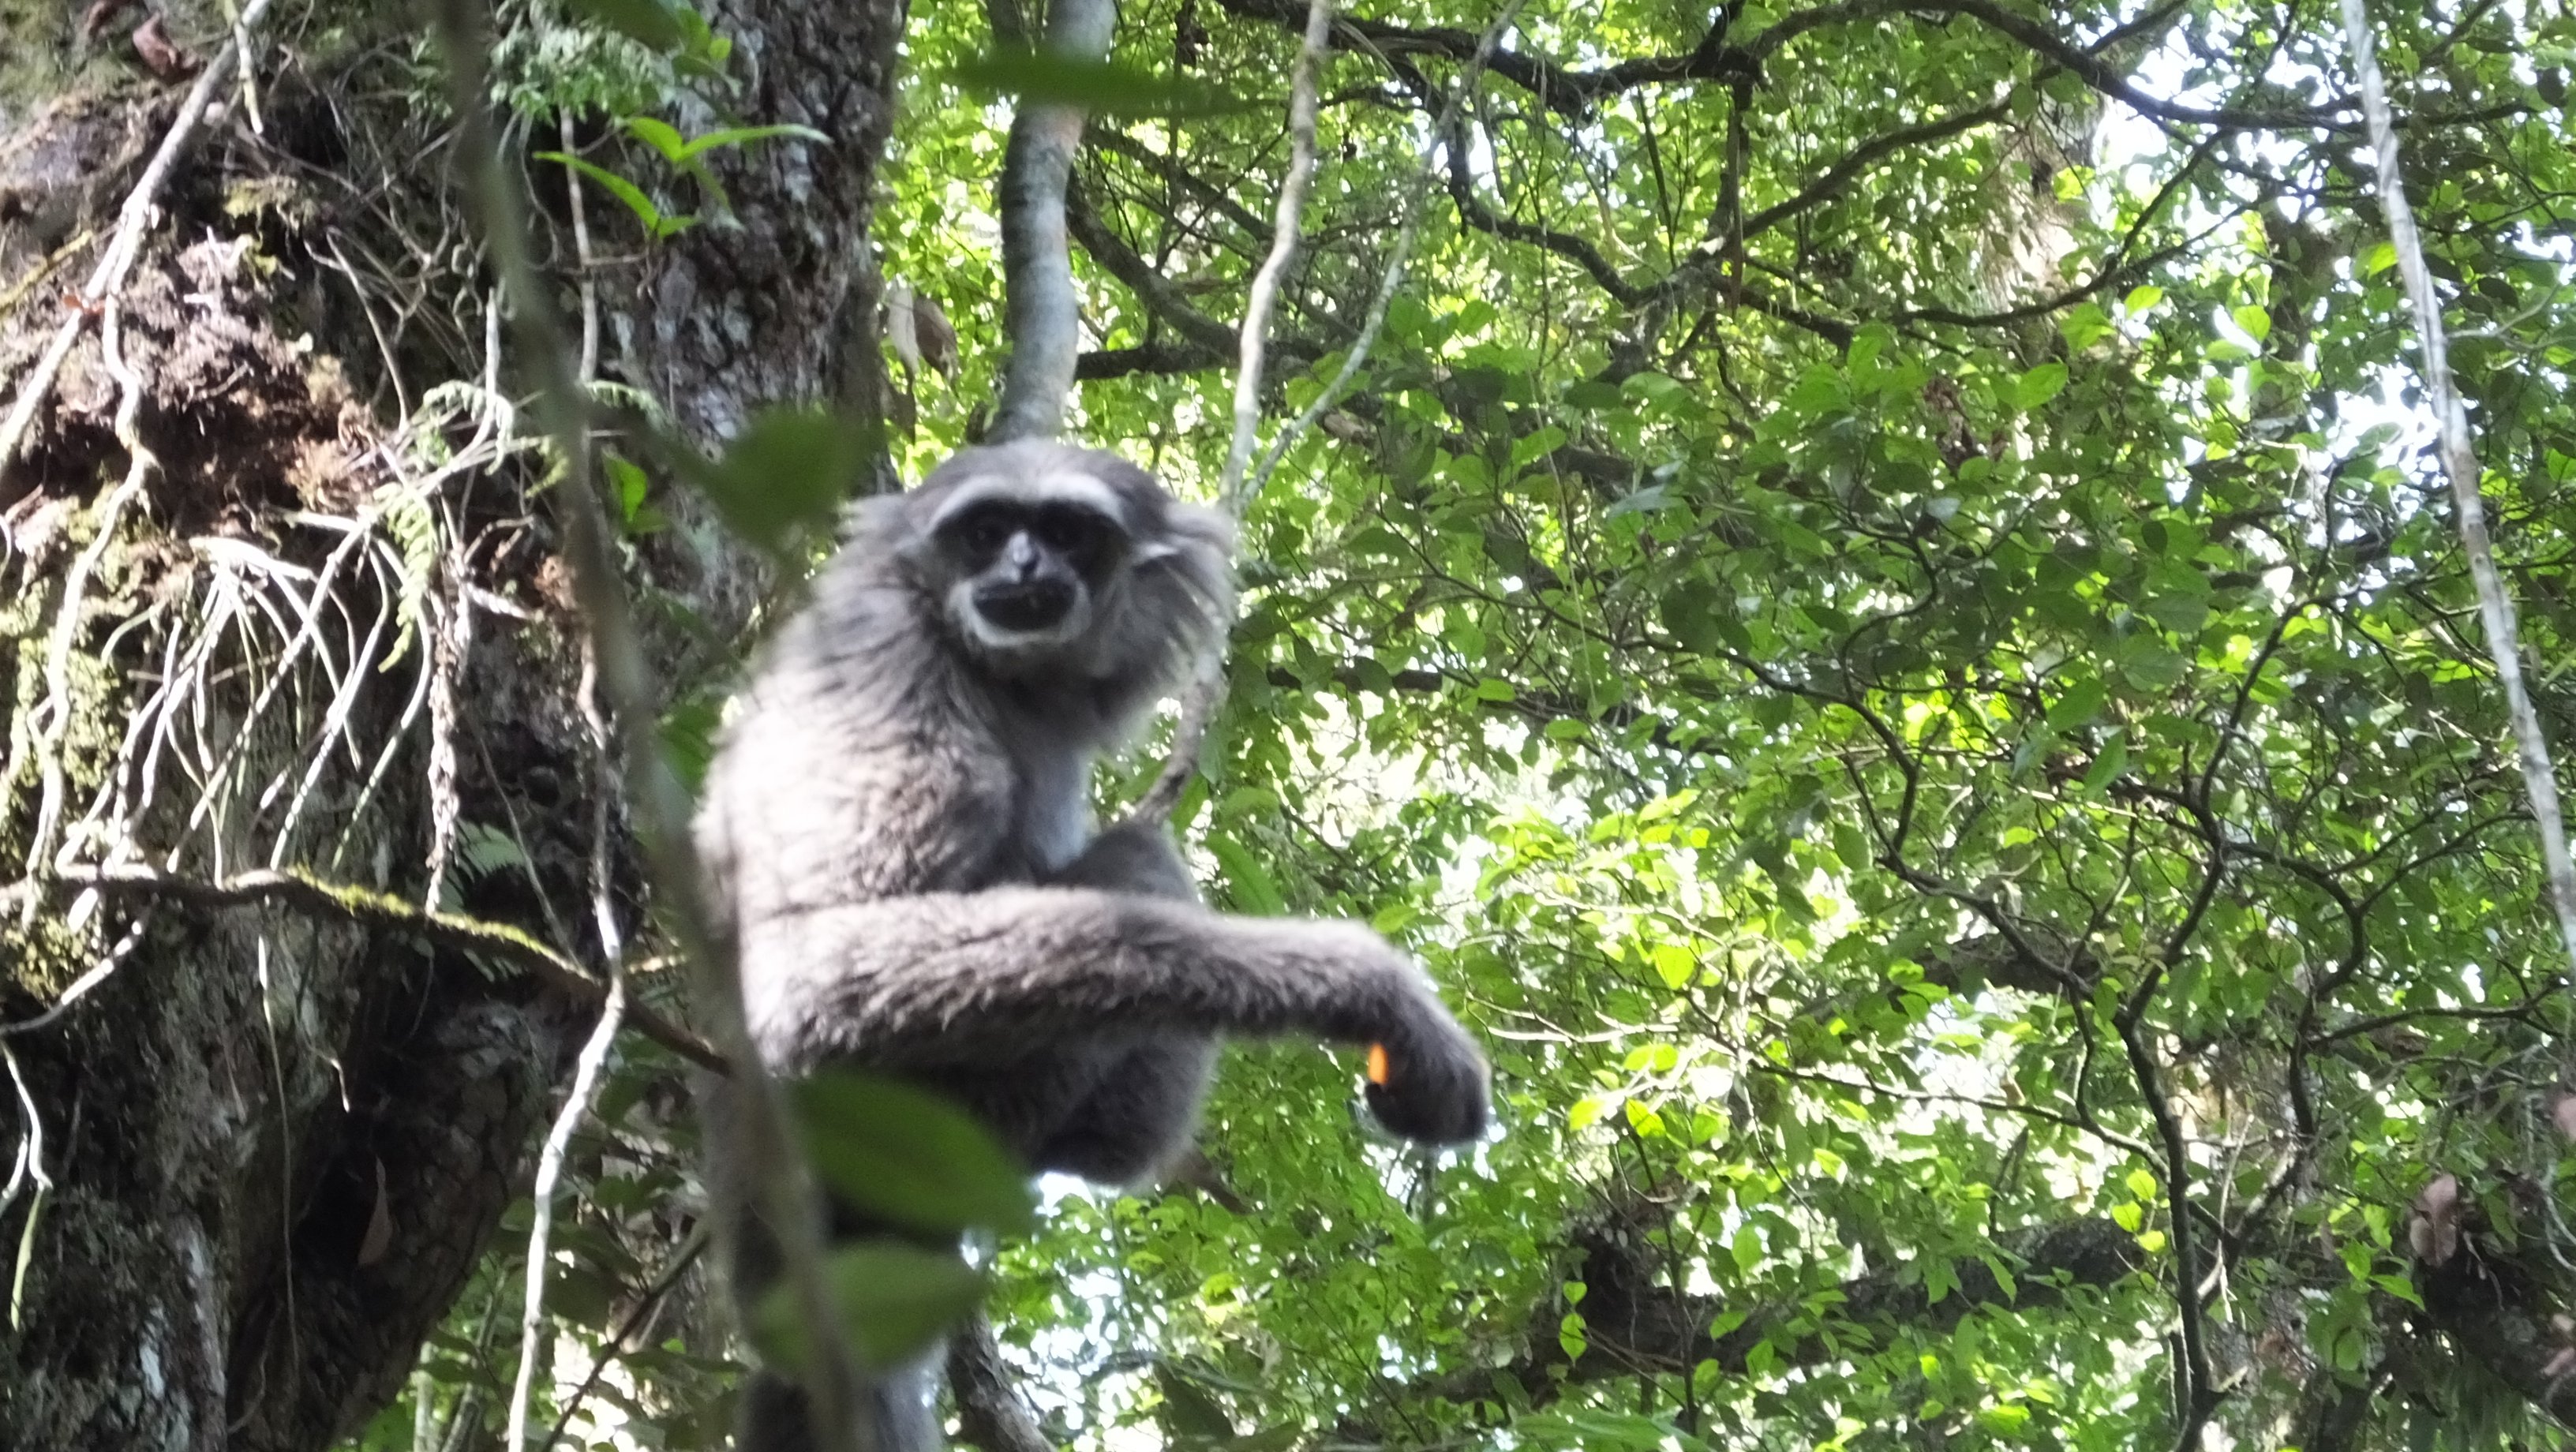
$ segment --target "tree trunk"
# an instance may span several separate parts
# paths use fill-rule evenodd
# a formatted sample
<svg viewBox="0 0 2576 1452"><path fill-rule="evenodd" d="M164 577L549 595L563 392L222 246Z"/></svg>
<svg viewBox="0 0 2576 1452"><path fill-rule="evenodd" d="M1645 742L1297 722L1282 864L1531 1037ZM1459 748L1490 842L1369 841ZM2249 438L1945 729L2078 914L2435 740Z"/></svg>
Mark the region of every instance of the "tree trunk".
<svg viewBox="0 0 2576 1452"><path fill-rule="evenodd" d="M432 896L595 965L590 801L603 777L579 703L580 656L544 501L500 421L515 369L503 359L496 398L478 390L488 279L463 270L471 239L405 230L454 212L446 171L386 165L386 137L439 138L436 106L352 83L397 46L261 53L255 98L229 85L172 173L121 298L78 295L191 78L150 78L116 26L83 41L64 7L43 7L0 82L43 94L0 94L0 410L15 402L66 320L81 330L17 457L0 469L0 1043L17 1075L1 1143L0 1248L23 1278L0 1328L0 1447L322 1449L392 1397L524 1182L530 1148L592 1010L495 965L345 916L270 905L198 907L152 891L83 892L80 870L117 860L200 885L275 865L418 905ZM742 223L651 246L593 196L591 228L642 265L607 287L603 373L646 390L701 439L726 433L759 404L876 398L874 275L864 245L873 170L888 130L900 8L743 3L707 17L734 42L735 116L817 127L831 142L731 148L712 157ZM640 551L660 587L719 623L742 618L748 578L721 548ZM165 24L199 65L228 33L215 7L180 5ZM398 39L405 14L346 16L370 42ZM633 926L631 874L611 850L610 903ZM389 302L379 268L404 273L420 292Z"/></svg>

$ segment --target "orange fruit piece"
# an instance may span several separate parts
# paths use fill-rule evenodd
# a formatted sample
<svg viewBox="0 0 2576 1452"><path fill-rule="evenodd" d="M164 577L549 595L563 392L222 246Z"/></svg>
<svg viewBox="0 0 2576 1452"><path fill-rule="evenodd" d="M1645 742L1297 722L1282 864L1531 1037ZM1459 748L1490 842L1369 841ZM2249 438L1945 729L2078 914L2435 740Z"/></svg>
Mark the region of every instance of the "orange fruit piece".
<svg viewBox="0 0 2576 1452"><path fill-rule="evenodd" d="M1383 1086L1389 1082L1390 1062L1386 1047L1380 1043L1371 1043L1367 1050L1365 1076L1370 1083Z"/></svg>

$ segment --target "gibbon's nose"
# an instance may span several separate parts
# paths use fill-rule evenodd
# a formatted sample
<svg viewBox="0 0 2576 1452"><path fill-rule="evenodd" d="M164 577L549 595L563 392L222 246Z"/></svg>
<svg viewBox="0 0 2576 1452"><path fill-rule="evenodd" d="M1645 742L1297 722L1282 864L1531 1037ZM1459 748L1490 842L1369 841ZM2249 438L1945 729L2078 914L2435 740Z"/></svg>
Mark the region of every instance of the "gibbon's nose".
<svg viewBox="0 0 2576 1452"><path fill-rule="evenodd" d="M1052 628L1064 619L1075 599L1071 583L1062 579L1041 577L1008 584L990 584L978 589L973 600L977 610L990 624L1011 632L1035 632Z"/></svg>

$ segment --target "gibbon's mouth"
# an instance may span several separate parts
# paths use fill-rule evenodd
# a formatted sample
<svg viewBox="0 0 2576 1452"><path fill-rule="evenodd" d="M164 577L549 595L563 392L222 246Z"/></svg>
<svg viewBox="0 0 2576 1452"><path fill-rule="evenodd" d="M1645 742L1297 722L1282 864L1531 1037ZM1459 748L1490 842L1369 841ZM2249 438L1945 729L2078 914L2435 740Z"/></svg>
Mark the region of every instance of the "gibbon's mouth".
<svg viewBox="0 0 2576 1452"><path fill-rule="evenodd" d="M1075 601L1075 592L1068 582L1044 579L1005 585L991 585L978 588L971 599L975 614L985 623L1002 634L1029 635L1051 632L1064 623Z"/></svg>

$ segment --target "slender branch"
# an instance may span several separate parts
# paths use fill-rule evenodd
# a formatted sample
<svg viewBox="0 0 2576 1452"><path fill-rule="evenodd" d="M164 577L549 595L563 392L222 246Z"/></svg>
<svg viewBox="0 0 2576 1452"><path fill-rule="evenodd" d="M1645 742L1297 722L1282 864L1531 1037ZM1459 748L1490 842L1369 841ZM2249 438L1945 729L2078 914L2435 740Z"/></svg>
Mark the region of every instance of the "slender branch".
<svg viewBox="0 0 2576 1452"><path fill-rule="evenodd" d="M2427 406L2439 425L2439 454L2449 483L2490 656L2504 692L2533 818L2539 835L2547 891L2569 962L2576 966L2576 861L2572 861L2549 746L2525 684L2518 644L2514 608L2496 567L2469 422L2450 373L2442 311L2404 186L2394 122L2362 0L2342 0L2345 26L2376 156L2379 189L2397 259L2416 317Z"/></svg>
<svg viewBox="0 0 2576 1452"><path fill-rule="evenodd" d="M2010 114L2011 102L2005 101L1883 133L1856 146L1795 195L1751 215L1741 223L1739 237L1756 236L1805 211L1839 197L1852 182L1886 156L1903 149L1946 138L2002 119Z"/></svg>
<svg viewBox="0 0 2576 1452"><path fill-rule="evenodd" d="M1266 336L1279 282L1296 250L1302 208L1313 170L1317 79L1329 39L1334 0L1312 0L1292 86L1289 119L1292 158L1278 198L1272 246L1250 287L1239 337L1239 363L1233 399L1233 430L1220 487L1220 504L1237 520L1248 503L1247 474L1257 435ZM1224 643L1220 641L1206 653L1183 704L1170 752L1156 781L1133 810L1138 817L1169 817L1191 778L1224 687Z"/></svg>
<svg viewBox="0 0 2576 1452"><path fill-rule="evenodd" d="M1721 16L1690 51L1628 59L1604 67L1573 69L1519 50L1493 49L1476 32L1454 27L1410 27L1357 17L1345 18L1336 28L1344 38L1342 48L1363 48L1379 54L1432 54L1467 62L1481 51L1490 56L1490 69L1538 98L1545 107L1575 122L1589 121L1600 101L1647 85L1730 78L1756 72L1764 60L1798 35L1825 26L1877 18L1909 8L1904 0L1842 0L1786 15L1741 46L1729 42L1730 21ZM1294 0L1221 0L1228 10L1281 24L1295 23Z"/></svg>
<svg viewBox="0 0 2576 1452"><path fill-rule="evenodd" d="M2320 130L2356 130L2351 122L2335 119L2331 113L2349 100L2332 101L2312 110L2282 111L2194 107L2159 99L2140 90L2117 65L2062 37L2043 24L1988 0L1926 0L1913 8L1927 12L1965 15L2069 72L2100 94L2118 99L2145 116L2172 123L2209 125L2232 129Z"/></svg>
<svg viewBox="0 0 2576 1452"><path fill-rule="evenodd" d="M1414 178L1403 205L1403 220L1357 337L1346 351L1342 364L1323 390L1274 437L1250 483L1250 492L1257 497L1288 451L1307 430L1341 399L1364 365L1405 274L1418 234L1439 145L1459 108L1476 86L1487 57L1516 17L1524 0L1509 0L1481 38L1463 76L1446 101L1443 112L1424 139Z"/></svg>
<svg viewBox="0 0 2576 1452"><path fill-rule="evenodd" d="M547 1438L539 1446L538 1452L551 1452L608 1367L623 1354L629 1339L644 1331L669 1292L712 1241L708 1220L700 1218L605 1342L582 1380L565 1399Z"/></svg>
<svg viewBox="0 0 2576 1452"><path fill-rule="evenodd" d="M591 466L588 426L589 402L547 288L530 258L520 195L502 165L488 114L486 13L480 0L437 0L430 8L457 118L457 151L469 171L469 202L510 300L523 355L536 374L542 416L564 463L564 478L555 491L566 562L616 720L640 836L674 935L695 971L697 997L741 1091L741 1156L778 1240L811 1353L806 1381L816 1434L827 1452L876 1452L874 1429L855 1414L866 1401L867 1385L854 1366L824 1261L821 1204L792 1133L782 1096L765 1071L746 1030L733 944L720 936L689 832L690 800L655 730L659 694L625 598Z"/></svg>
<svg viewBox="0 0 2576 1452"><path fill-rule="evenodd" d="M1200 310L1148 260L1117 237L1090 204L1079 186L1069 187L1064 206L1065 226L1096 263L1145 301L1149 309L1182 333L1193 350L1192 358L1204 353L1216 361L1238 352L1237 333Z"/></svg>
<svg viewBox="0 0 2576 1452"><path fill-rule="evenodd" d="M217 882L186 878L137 864L68 870L57 882L64 889L94 889L113 896L150 896L211 908L280 904L306 913L375 929L409 933L440 946L493 959L529 971L546 984L584 1003L603 1004L612 989L605 983L515 927L454 913L425 911L400 898L359 887L326 881L296 869L247 871ZM727 1061L703 1040L642 1004L630 1004L625 1016L640 1033L696 1064L719 1073L728 1072ZM20 1031L15 1025L0 1034Z"/></svg>
<svg viewBox="0 0 2576 1452"><path fill-rule="evenodd" d="M1292 160L1278 197L1271 250L1250 284L1240 335L1239 364L1233 399L1233 429L1221 483L1220 503L1239 519L1246 504L1245 488L1260 419L1260 393L1268 328L1279 284L1298 246L1300 218L1314 168L1317 77L1329 36L1334 0L1312 0L1292 88L1289 121Z"/></svg>
<svg viewBox="0 0 2576 1452"><path fill-rule="evenodd" d="M612 964L610 985L597 1022L578 1058L573 1083L542 1147L532 1190L533 1212L526 1256L525 1298L522 1312L520 1353L507 1418L507 1452L526 1452L528 1404L545 1317L543 1307L554 1199L571 1134L589 1110L598 1077L613 1044L626 1001L627 985L622 971Z"/></svg>
<svg viewBox="0 0 2576 1452"><path fill-rule="evenodd" d="M1023 101L1014 115L998 186L1006 293L1005 334L1012 346L990 441L1052 437L1058 432L1074 380L1080 340L1080 313L1070 268L1066 209L1072 164L1087 118L1080 106ZM1114 0L1052 0L1042 51L1056 61L1098 62L1107 55L1115 23Z"/></svg>

